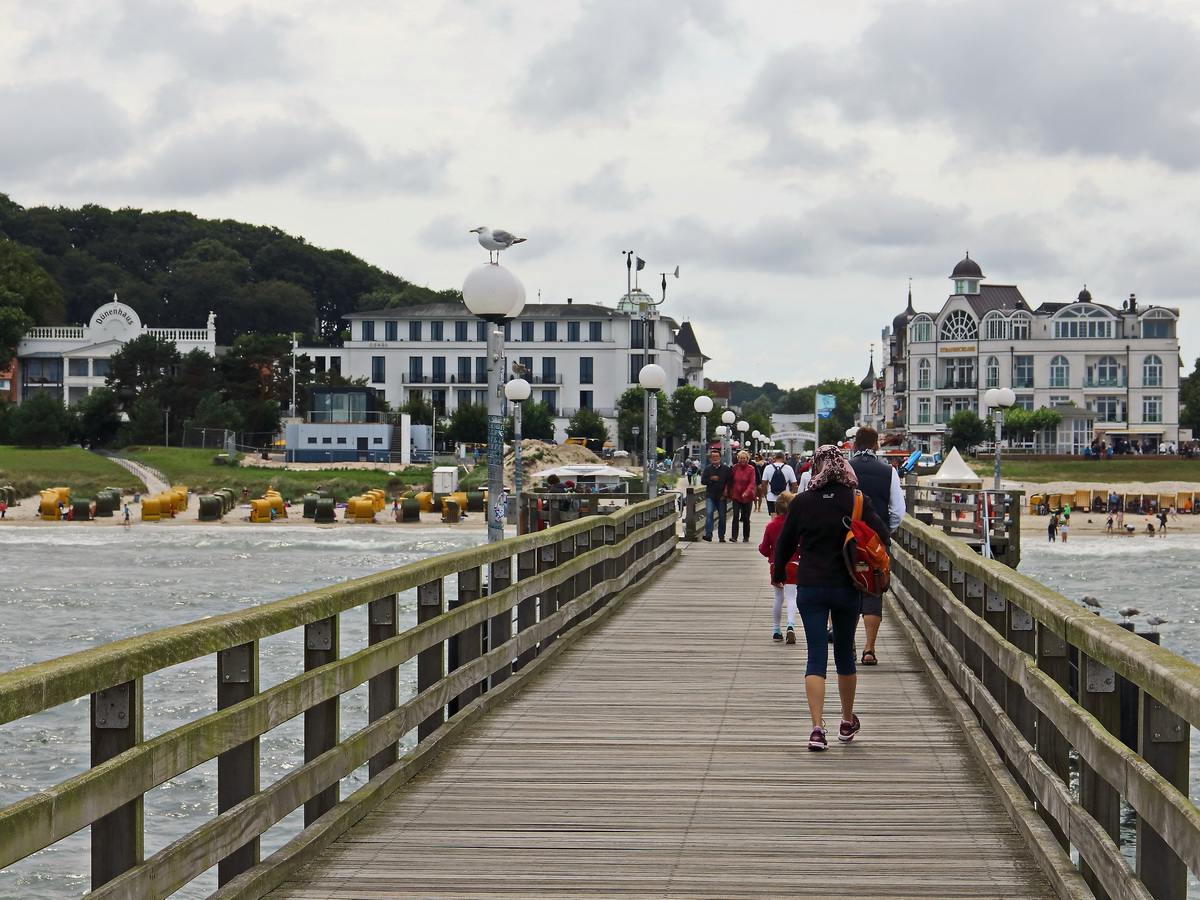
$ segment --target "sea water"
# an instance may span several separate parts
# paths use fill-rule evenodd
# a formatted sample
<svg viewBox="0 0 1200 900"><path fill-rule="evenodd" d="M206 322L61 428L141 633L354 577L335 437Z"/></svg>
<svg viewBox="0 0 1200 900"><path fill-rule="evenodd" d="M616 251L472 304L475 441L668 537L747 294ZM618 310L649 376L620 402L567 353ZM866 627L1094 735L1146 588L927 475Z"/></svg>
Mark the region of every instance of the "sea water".
<svg viewBox="0 0 1200 900"><path fill-rule="evenodd" d="M50 527L0 527L0 672L125 638L301 594L485 542L484 532L410 527L240 525L233 527L190 525L115 527L63 524ZM86 770L89 760L88 697L0 728L0 806ZM86 830L0 873L0 898L61 900L86 894L90 879L89 838ZM209 763L175 778L146 795L146 851L147 857L216 814L215 763ZM145 678L145 736L155 736L215 709L215 664L211 656ZM302 759L302 718L271 731L261 742L262 784L271 784ZM260 687L265 688L303 671L302 629L260 643ZM367 694L364 686L345 695L340 723L343 737L366 724ZM360 608L341 616L343 656L366 644L366 612ZM262 839L264 857L303 827L300 810ZM399 596L399 629L415 625L415 598L410 591ZM215 875L211 872L175 896L203 897L216 888ZM365 767L344 781L343 797L366 780ZM401 670L402 693L416 682L411 662Z"/></svg>

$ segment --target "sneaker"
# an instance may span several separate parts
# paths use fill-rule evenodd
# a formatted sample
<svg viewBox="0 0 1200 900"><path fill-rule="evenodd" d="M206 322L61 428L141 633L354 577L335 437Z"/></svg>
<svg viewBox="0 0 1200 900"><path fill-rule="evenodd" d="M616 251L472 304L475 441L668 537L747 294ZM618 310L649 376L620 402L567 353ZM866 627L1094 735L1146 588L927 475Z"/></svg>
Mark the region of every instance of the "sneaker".
<svg viewBox="0 0 1200 900"><path fill-rule="evenodd" d="M707 534L702 537L702 540L709 542L711 542L712 538L711 534Z"/></svg>
<svg viewBox="0 0 1200 900"><path fill-rule="evenodd" d="M852 721L848 722L844 720L840 722L838 740L842 742L847 742L851 741L860 729L860 722L857 714L852 714Z"/></svg>
<svg viewBox="0 0 1200 900"><path fill-rule="evenodd" d="M780 630L776 629L773 633L772 640L775 642L783 642L784 638Z"/></svg>
<svg viewBox="0 0 1200 900"><path fill-rule="evenodd" d="M808 749L811 751L822 751L826 750L828 746L825 729L821 727L815 727L810 736L808 743Z"/></svg>
<svg viewBox="0 0 1200 900"><path fill-rule="evenodd" d="M723 537L719 537L718 540L721 543L725 543L726 541L727 540Z"/></svg>
<svg viewBox="0 0 1200 900"><path fill-rule="evenodd" d="M793 626L789 625L786 631L786 637L785 642L788 644L795 644L796 640L795 631Z"/></svg>
<svg viewBox="0 0 1200 900"><path fill-rule="evenodd" d="M739 540L735 537L730 538L730 542L736 543Z"/></svg>

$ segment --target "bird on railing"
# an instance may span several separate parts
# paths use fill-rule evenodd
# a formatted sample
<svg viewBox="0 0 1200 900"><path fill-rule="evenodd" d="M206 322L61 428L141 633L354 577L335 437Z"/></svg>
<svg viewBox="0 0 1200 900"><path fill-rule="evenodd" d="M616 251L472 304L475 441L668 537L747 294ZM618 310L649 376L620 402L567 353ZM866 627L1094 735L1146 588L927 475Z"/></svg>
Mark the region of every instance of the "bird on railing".
<svg viewBox="0 0 1200 900"><path fill-rule="evenodd" d="M1124 606L1117 610L1118 614L1122 616L1123 621L1127 621L1132 617L1140 614L1140 610L1131 606Z"/></svg>
<svg viewBox="0 0 1200 900"><path fill-rule="evenodd" d="M524 242L526 238L518 237L507 231L497 229L493 230L484 225L469 231L477 234L479 244L485 249L489 251L489 262L498 263L498 255L500 251L507 249L514 244Z"/></svg>
<svg viewBox="0 0 1200 900"><path fill-rule="evenodd" d="M1101 608L1102 604L1095 596L1089 595L1084 595L1080 598L1080 602L1084 605L1093 609L1097 609Z"/></svg>
<svg viewBox="0 0 1200 900"><path fill-rule="evenodd" d="M1149 624L1153 631L1157 631L1159 626L1170 621L1155 615L1146 617L1147 624Z"/></svg>

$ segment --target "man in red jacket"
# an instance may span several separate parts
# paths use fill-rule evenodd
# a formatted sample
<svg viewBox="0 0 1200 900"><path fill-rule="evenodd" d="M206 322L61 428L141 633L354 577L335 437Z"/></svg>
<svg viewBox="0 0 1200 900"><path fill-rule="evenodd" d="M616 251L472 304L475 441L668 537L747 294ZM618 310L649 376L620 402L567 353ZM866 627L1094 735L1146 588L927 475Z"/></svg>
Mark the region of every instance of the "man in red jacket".
<svg viewBox="0 0 1200 900"><path fill-rule="evenodd" d="M731 542L738 542L738 526L741 521L743 530L743 542L749 543L750 519L752 505L757 495L757 470L749 461L749 454L745 450L738 452L736 462L731 469L730 495L733 503Z"/></svg>

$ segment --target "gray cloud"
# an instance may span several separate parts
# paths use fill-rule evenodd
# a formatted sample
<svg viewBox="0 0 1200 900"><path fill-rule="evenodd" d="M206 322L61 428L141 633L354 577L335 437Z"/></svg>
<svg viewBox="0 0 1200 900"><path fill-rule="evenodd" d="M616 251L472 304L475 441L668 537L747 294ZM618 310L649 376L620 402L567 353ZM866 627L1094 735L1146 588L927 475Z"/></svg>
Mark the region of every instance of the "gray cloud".
<svg viewBox="0 0 1200 900"><path fill-rule="evenodd" d="M546 125L556 125L564 121L624 116L631 102L657 92L669 67L687 48L686 28L696 26L715 34L724 34L730 27L720 0L678 0L672 3L645 3L640 0L590 0L569 34L547 47L532 60L523 83L518 87L511 105L515 113Z"/></svg>
<svg viewBox="0 0 1200 900"><path fill-rule="evenodd" d="M100 93L78 81L53 82L0 87L0 122L4 123L5 137L0 143L0 169L8 180L18 180L52 172L65 181L72 172L93 162L114 158L129 149L132 142L129 124L124 112Z"/></svg>
<svg viewBox="0 0 1200 900"><path fill-rule="evenodd" d="M1017 0L1002 4L943 3L932 0L904 0L888 5L849 51L829 52L809 46L781 53L764 65L745 101L742 114L775 138L780 118L795 122L819 107L833 106L849 124L880 123L902 127L933 125L943 129L977 153L995 151L1149 159L1175 169L1191 169L1200 164L1199 103L1191 86L1200 78L1200 35L1191 23L1102 2Z"/></svg>
<svg viewBox="0 0 1200 900"><path fill-rule="evenodd" d="M588 179L577 183L568 189L571 200L592 208L609 210L618 209L628 209L640 200L648 199L651 195L650 187L643 184L635 188L629 184L625 176L628 166L626 160L607 162Z"/></svg>

